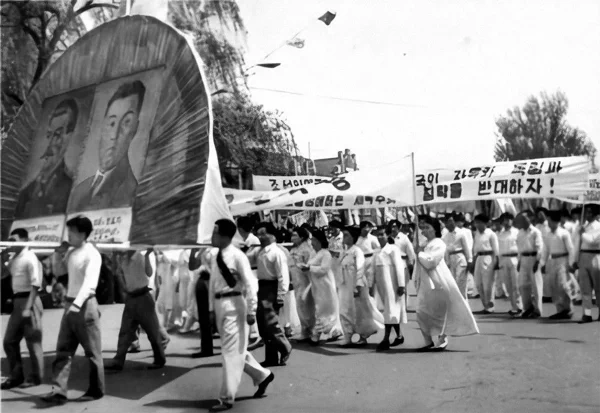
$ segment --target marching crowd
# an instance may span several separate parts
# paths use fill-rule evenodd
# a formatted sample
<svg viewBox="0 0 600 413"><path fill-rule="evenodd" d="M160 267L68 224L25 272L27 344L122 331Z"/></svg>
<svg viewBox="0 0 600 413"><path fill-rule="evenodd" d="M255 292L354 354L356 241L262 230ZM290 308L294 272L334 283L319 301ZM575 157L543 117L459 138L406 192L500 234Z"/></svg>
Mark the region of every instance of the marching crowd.
<svg viewBox="0 0 600 413"><path fill-rule="evenodd" d="M418 230L413 232L395 219L380 228L365 220L359 227L349 227L332 220L326 230L305 226L293 228L289 233L292 246L289 250L281 245L282 232L272 224L241 217L236 223L225 219L216 221L211 247L182 251L161 251L157 249L121 253L119 259L126 295L115 357L108 363L103 362L100 336L99 309L95 295L102 265L101 254L87 239L93 228L89 219L79 216L67 222L70 247L59 250L68 273L67 304L59 329L56 356L52 365L53 391L42 398L53 405L66 403L70 366L77 347L81 344L90 363L89 388L81 400L95 400L104 396L104 370L123 370L127 353L138 351L140 327L146 332L155 358L149 369L161 369L166 363L165 353L174 325L183 333L200 329L201 351L191 357L212 357L214 332L220 337L223 362L223 383L214 412L231 409L244 371L258 388L254 397L262 397L275 377L270 368L286 365L292 354L292 342L318 346L325 341L338 342L339 347L365 347L369 338L383 328L385 334L376 351L384 351L404 343L402 325L407 323L407 308L413 308L425 342L418 351L443 351L449 344L448 338L478 334L478 328L467 298L480 296L483 307L479 314L494 314L496 296L506 296L511 303L510 317L535 318L543 316L542 303L550 300L557 309L550 319L571 319L573 304L581 300L583 315L580 324L592 322L593 297L600 297L600 206L586 204L584 217L578 207L569 213L540 209L513 214L505 213L494 222L482 214L475 216L471 226L462 214L452 213L440 219L425 215L418 218ZM13 307L4 338L4 346L11 372L1 389L37 386L43 380L42 306L38 293L42 280L39 260L27 246L8 249L12 257L1 260L12 277ZM31 354L32 372L26 380L19 349L23 337ZM10 236L13 241L28 241L27 230L15 229ZM258 364L250 351L264 345L265 360ZM417 290L416 299L406 292L411 280Z"/></svg>

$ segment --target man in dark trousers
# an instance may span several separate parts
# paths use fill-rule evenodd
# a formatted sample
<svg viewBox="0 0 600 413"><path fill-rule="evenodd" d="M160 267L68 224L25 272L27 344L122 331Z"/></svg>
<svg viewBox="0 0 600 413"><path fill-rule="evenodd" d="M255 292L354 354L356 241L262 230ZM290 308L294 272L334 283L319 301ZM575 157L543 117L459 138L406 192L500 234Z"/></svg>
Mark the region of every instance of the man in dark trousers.
<svg viewBox="0 0 600 413"><path fill-rule="evenodd" d="M197 282L195 289L198 311L198 318L200 326L201 342L201 351L196 353L192 354L192 358L201 358L214 356L213 351L212 324L210 319L209 302L209 287L210 273L206 268L202 268L200 272L200 277ZM202 266L202 254L210 254L213 250L202 251L198 249L193 249L190 254L189 267L189 271L194 271Z"/></svg>
<svg viewBox="0 0 600 413"><path fill-rule="evenodd" d="M129 251L122 261L122 265L127 296L124 307L118 341L117 351L112 363L106 365L105 369L119 371L123 369L128 349L133 341L137 339L136 332L140 325L144 330L151 344L154 356L154 363L147 369L158 369L164 367L166 360L163 344L163 338L158 318L155 309L155 302L148 284L153 273L153 269L150 260L152 250L148 249L145 256L138 251Z"/></svg>
<svg viewBox="0 0 600 413"><path fill-rule="evenodd" d="M46 402L59 405L67 402L68 383L70 374L72 361L79 344L83 346L90 365L89 388L79 401L89 401L103 398L105 389L104 370L101 345L100 314L95 295L95 290L98 283L102 262L101 256L98 250L91 244L87 240L93 229L92 222L87 218L80 215L66 222L68 230L69 243L74 247L69 250L66 257L69 277L69 282L66 300L68 304L62 317L57 340L56 358L52 365L54 390L42 398Z"/></svg>
<svg viewBox="0 0 600 413"><path fill-rule="evenodd" d="M11 252L15 255L8 261L7 268L11 276L14 308L8 320L3 342L4 348L10 367L10 378L0 385L2 389L8 389L16 387L26 388L40 385L43 377L43 370L42 327L41 323L43 310L38 291L41 287L42 279L41 264L35 254L26 247L12 247L6 251ZM32 369L31 374L27 381L24 381L23 365L21 356L20 345L24 337L29 350ZM17 242L28 242L28 232L21 227L12 231L10 241Z"/></svg>
<svg viewBox="0 0 600 413"><path fill-rule="evenodd" d="M260 364L264 367L279 366L285 366L293 348L287 339L278 319L279 310L283 307L284 298L289 288L289 274L287 258L284 252L276 243L277 229L270 223L260 223L257 228L257 234L262 247L258 253L257 262L257 272L259 283L257 321L260 333L265 343L265 361Z"/></svg>

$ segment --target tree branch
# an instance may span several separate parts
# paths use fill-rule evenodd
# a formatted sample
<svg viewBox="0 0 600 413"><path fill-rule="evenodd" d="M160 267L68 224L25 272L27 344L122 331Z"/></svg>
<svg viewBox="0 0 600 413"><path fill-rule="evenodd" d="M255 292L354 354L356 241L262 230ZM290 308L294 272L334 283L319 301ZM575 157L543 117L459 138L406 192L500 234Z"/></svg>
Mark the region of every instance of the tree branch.
<svg viewBox="0 0 600 413"><path fill-rule="evenodd" d="M120 7L118 6L113 4L107 3L93 3L90 1L84 6L79 9L75 12L75 16L78 16L83 13L89 10L96 8L102 8L106 7L110 8L117 9Z"/></svg>
<svg viewBox="0 0 600 413"><path fill-rule="evenodd" d="M23 30L31 36L34 42L38 48L39 49L41 45L41 41L40 38L36 32L23 21L21 25L23 28Z"/></svg>

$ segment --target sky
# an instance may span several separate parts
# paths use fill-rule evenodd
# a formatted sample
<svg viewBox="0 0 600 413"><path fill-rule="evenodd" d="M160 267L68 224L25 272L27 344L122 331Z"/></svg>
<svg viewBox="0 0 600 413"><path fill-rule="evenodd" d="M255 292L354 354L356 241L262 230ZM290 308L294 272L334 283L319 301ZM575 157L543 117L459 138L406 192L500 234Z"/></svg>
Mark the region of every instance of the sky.
<svg viewBox="0 0 600 413"><path fill-rule="evenodd" d="M569 99L568 122L586 132L600 149L600 3L594 0L561 1L551 0L492 1L430 0L238 0L248 33L246 61L249 65L262 62L278 62L282 65L274 69L256 68L249 81L253 98L267 108L281 110L290 125L302 155L313 159L334 157L347 147L356 154L360 169L391 162L414 151L417 169L492 162L497 129L494 121L509 108L523 105L529 96L562 90ZM283 47L264 60L265 56L303 28L300 38L305 39L305 48ZM316 19L329 9L338 14L329 27ZM385 105L322 98L317 96L390 103ZM264 89L292 92L300 95L269 91Z"/></svg>

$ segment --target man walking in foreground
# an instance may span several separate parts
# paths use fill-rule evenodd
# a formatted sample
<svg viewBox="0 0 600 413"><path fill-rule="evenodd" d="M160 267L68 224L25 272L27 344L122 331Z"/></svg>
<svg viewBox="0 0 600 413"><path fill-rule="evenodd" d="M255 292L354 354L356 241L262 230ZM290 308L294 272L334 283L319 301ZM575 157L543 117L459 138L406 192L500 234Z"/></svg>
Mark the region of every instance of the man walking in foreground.
<svg viewBox="0 0 600 413"><path fill-rule="evenodd" d="M272 372L262 367L247 350L248 332L248 325L253 325L256 321L257 295L258 283L252 272L249 261L245 254L230 244L237 230L236 226L232 221L225 219L216 221L212 239L212 245L220 250L211 260L211 274L209 286L209 305L211 313L211 318L215 319L221 339L223 362L223 380L218 404L210 410L215 412L228 410L232 408L238 388L240 384L243 371L247 373L258 387L254 397L259 398L265 394L267 386L273 381L274 376Z"/></svg>

